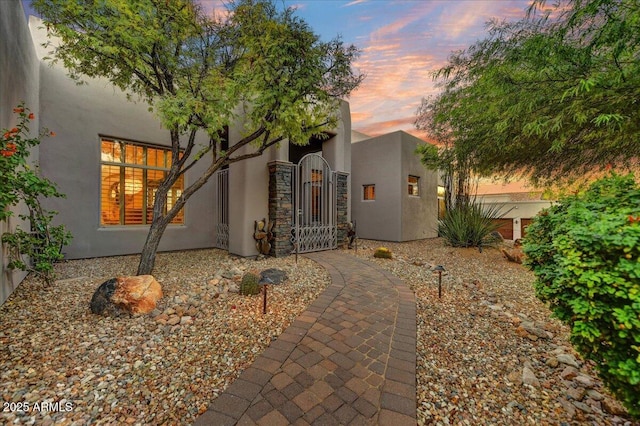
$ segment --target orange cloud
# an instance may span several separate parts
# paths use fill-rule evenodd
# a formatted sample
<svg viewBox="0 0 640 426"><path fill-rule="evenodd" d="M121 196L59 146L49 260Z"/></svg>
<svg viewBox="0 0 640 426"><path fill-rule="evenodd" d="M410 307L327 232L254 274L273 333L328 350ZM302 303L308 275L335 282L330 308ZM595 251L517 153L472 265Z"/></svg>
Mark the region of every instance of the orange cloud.
<svg viewBox="0 0 640 426"><path fill-rule="evenodd" d="M366 74L366 78L358 89L350 98L353 128L367 133L379 134L395 130L404 130L423 138L424 133L414 129L416 112L424 97L440 92L433 78L433 72L445 65L452 51L466 48L477 38L484 37L485 24L493 15L506 19L514 19L524 16L524 8L514 7L515 1L477 1L458 2L416 2L396 18L372 31L359 42L362 54L354 64L357 69Z"/></svg>
<svg viewBox="0 0 640 426"><path fill-rule="evenodd" d="M352 111L351 116L352 121L358 121L356 122L365 121L371 119L373 116L373 114L365 112L353 112Z"/></svg>
<svg viewBox="0 0 640 426"><path fill-rule="evenodd" d="M371 136L376 136L391 132L397 130L403 130L407 131L413 128L413 121L416 119L413 117L405 117L401 118L387 121L375 122L362 127L354 126L354 130L364 133Z"/></svg>

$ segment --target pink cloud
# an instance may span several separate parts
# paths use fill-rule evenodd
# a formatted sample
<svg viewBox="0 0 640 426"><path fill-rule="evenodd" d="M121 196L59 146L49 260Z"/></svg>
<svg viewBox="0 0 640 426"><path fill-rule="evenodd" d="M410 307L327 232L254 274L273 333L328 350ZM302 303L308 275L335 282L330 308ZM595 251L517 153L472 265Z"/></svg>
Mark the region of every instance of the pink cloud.
<svg viewBox="0 0 640 426"><path fill-rule="evenodd" d="M343 7L348 7L364 3L368 2L370 0L354 0L342 6Z"/></svg>
<svg viewBox="0 0 640 426"><path fill-rule="evenodd" d="M475 39L484 37L485 23L494 16L504 19L515 19L524 16L524 9L515 5L515 1L418 2L389 23L378 27L359 43L363 54L354 65L367 75L361 86L349 99L354 116L353 127L366 133L379 134L394 130L404 130L424 138L424 133L414 129L415 114L423 98L440 91L432 77L434 71L445 65L451 52L468 47ZM384 116L384 120L376 119Z"/></svg>
<svg viewBox="0 0 640 426"><path fill-rule="evenodd" d="M199 3L207 14L213 17L223 19L228 17L229 13L228 9L224 0L199 0Z"/></svg>

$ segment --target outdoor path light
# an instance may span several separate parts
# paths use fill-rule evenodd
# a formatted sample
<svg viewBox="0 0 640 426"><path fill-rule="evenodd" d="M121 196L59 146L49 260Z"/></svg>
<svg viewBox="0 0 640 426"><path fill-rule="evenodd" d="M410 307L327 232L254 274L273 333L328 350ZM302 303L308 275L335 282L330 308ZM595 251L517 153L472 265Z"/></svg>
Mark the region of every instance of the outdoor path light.
<svg viewBox="0 0 640 426"><path fill-rule="evenodd" d="M273 284L273 280L272 280L268 277L264 277L262 278L261 278L258 284L263 287L263 314L266 314L267 310L267 289L269 284Z"/></svg>
<svg viewBox="0 0 640 426"><path fill-rule="evenodd" d="M442 290L442 274L445 270L445 269L442 265L438 265L432 270L435 275L436 271L438 274L438 295L439 299L441 298Z"/></svg>

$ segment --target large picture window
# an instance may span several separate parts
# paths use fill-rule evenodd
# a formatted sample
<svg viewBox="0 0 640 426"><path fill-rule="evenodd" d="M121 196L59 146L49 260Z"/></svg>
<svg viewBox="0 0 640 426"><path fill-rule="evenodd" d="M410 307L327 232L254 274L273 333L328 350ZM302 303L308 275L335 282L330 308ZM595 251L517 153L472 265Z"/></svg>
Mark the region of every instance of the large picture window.
<svg viewBox="0 0 640 426"><path fill-rule="evenodd" d="M153 215L153 205L157 188L164 178L170 167L172 154L169 149L126 141L107 138L101 138L101 226L124 225L143 225L151 223ZM171 209L184 189L184 181L182 175L167 194L167 209ZM184 212L182 209L170 223L179 224L184 223Z"/></svg>

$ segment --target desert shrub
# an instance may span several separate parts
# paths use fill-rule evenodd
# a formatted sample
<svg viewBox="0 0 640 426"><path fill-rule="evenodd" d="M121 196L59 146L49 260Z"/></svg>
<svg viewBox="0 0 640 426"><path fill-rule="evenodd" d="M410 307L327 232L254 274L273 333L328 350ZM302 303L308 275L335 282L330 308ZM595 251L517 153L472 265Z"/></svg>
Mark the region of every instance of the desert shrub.
<svg viewBox="0 0 640 426"><path fill-rule="evenodd" d="M487 206L480 202L472 201L460 202L445 212L444 218L438 221L438 234L445 239L449 245L456 247L479 247L492 245L499 242L502 238L494 234L500 225L492 221L498 219L504 216L507 212L502 212L502 206L493 205Z"/></svg>
<svg viewBox="0 0 640 426"><path fill-rule="evenodd" d="M523 249L527 257L526 263L536 275L535 289L538 297L548 303L556 316L571 327L571 341L583 356L596 362L601 377L614 394L620 399L634 417L640 417L640 189L632 175L622 176L613 174L592 184L585 193L565 198L539 215L528 228Z"/></svg>
<svg viewBox="0 0 640 426"><path fill-rule="evenodd" d="M392 257L392 253L388 248L384 247L379 247L375 250L374 255L375 258L380 258L391 259Z"/></svg>
<svg viewBox="0 0 640 426"><path fill-rule="evenodd" d="M13 229L2 234L1 241L5 245L9 269L18 269L36 274L50 284L55 278L53 263L63 259L62 248L71 241L71 235L63 225L54 226L53 222L56 212L45 209L42 204L42 199L49 197L64 197L53 183L41 175L37 166L29 161L31 150L39 145L44 136L55 136L54 132L43 131L36 137L30 136L29 127L31 121L36 118L25 105L21 104L12 110L17 116L16 128L1 130L0 143L0 221L8 221L13 214L12 207L22 203L28 208L28 214L19 214L18 218L29 227L24 230L20 224Z"/></svg>
<svg viewBox="0 0 640 426"><path fill-rule="evenodd" d="M243 295L255 295L260 293L260 288L259 283L260 277L257 273L249 272L244 274L239 289L239 293Z"/></svg>

